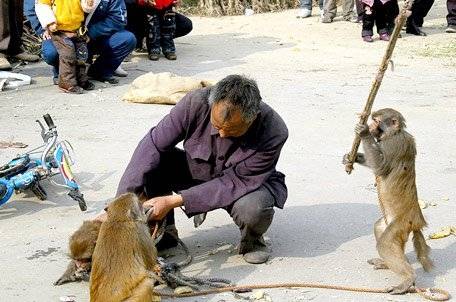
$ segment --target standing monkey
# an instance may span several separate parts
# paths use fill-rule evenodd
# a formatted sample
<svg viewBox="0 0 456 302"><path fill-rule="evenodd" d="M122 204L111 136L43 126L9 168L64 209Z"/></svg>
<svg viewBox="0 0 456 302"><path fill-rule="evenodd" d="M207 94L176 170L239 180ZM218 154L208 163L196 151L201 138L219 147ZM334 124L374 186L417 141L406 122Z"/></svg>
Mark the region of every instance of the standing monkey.
<svg viewBox="0 0 456 302"><path fill-rule="evenodd" d="M122 301L137 302L161 301L159 297L153 295L153 288L155 280L152 274L157 261L157 253L146 222L146 216L136 195L131 193L126 193L115 199L107 208L107 220L102 224L92 258L92 269L90 279L90 302L118 302Z"/></svg>
<svg viewBox="0 0 456 302"><path fill-rule="evenodd" d="M429 258L430 248L426 243L421 230L426 226L426 222L419 207L415 179L415 164L416 148L413 136L405 131L405 120L399 112L393 109L387 108L372 113L372 123L368 126L362 123L356 126L355 131L361 138L365 154L358 153L355 162L369 166L376 177L379 200L384 216L375 223L374 232L377 243L377 249L381 258L375 258L368 261L376 269L390 269L401 276L403 280L399 285L389 288L391 294L405 294L415 282L416 275L403 252L410 233L413 232L413 241L418 260L422 265L425 271L430 271L432 267L432 262ZM343 161L346 162L348 158L346 154Z"/></svg>

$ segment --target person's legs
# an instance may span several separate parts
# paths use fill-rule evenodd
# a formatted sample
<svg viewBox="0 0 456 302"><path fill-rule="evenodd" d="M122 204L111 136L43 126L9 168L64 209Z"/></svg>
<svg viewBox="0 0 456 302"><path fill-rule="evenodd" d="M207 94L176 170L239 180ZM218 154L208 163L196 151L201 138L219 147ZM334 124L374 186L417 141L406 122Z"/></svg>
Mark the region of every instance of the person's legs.
<svg viewBox="0 0 456 302"><path fill-rule="evenodd" d="M15 55L21 52L21 47L22 43L21 39L23 30L23 0L7 0L8 4L9 12L9 27L10 39L8 49L8 55Z"/></svg>
<svg viewBox="0 0 456 302"><path fill-rule="evenodd" d="M337 5L336 0L325 0L324 3L324 13L322 21L324 23L329 23L333 20L337 13Z"/></svg>
<svg viewBox="0 0 456 302"><path fill-rule="evenodd" d="M375 20L375 13L374 11L372 6L372 8L365 4L364 5L364 10L362 22L362 37L364 41L369 42L373 42L372 38L373 34L373 28Z"/></svg>
<svg viewBox="0 0 456 302"><path fill-rule="evenodd" d="M356 9L357 15L358 19L357 17L358 22L362 22L362 20L364 12L363 8L363 4L361 0L355 0ZM392 1L394 0L390 0Z"/></svg>
<svg viewBox="0 0 456 302"><path fill-rule="evenodd" d="M114 79L113 76L114 71L119 67L122 62L134 49L136 45L136 38L131 32L125 30L114 33L112 36L102 38L89 42L89 50L94 53L99 53L99 56L89 69L89 76L91 76L97 80L109 82Z"/></svg>
<svg viewBox="0 0 456 302"><path fill-rule="evenodd" d="M176 28L175 13L171 10L167 10L162 14L160 22L160 32L161 36L160 39L160 43L162 51L166 58L172 60L176 59L175 51L176 52L174 41L174 36Z"/></svg>
<svg viewBox="0 0 456 302"><path fill-rule="evenodd" d="M346 21L353 21L354 15L354 0L343 0L342 3L343 15L343 19Z"/></svg>
<svg viewBox="0 0 456 302"><path fill-rule="evenodd" d="M446 32L451 33L456 33L456 0L447 0L447 4L448 14L446 18L447 19L448 27L446 30Z"/></svg>
<svg viewBox="0 0 456 302"><path fill-rule="evenodd" d="M387 6L383 4L380 0L375 0L374 8L375 14L375 21L377 29L377 31L380 37L380 40L387 41L389 41L389 37L386 20L387 20L386 10Z"/></svg>
<svg viewBox="0 0 456 302"><path fill-rule="evenodd" d="M178 38L186 35L192 31L193 27L192 21L187 17L179 13L175 13L175 19L176 27L175 34L175 38Z"/></svg>
<svg viewBox="0 0 456 302"><path fill-rule="evenodd" d="M416 8L415 12L412 7L412 14L415 19L415 23L418 27L422 27L424 22L424 16L425 18L432 7L434 0L421 0L419 3L420 5L416 7Z"/></svg>
<svg viewBox="0 0 456 302"><path fill-rule="evenodd" d="M396 18L399 14L399 6L397 0L391 0L385 3L384 2L384 7L386 14L386 27L389 35L391 35L394 29L395 25L395 20Z"/></svg>
<svg viewBox="0 0 456 302"><path fill-rule="evenodd" d="M145 15L144 8L140 7L135 3L126 3L127 11L127 23L126 30L134 34L137 42L135 47L140 50L143 46L143 40L146 35L146 33L144 21L146 17Z"/></svg>
<svg viewBox="0 0 456 302"><path fill-rule="evenodd" d="M263 186L258 189L245 195L237 200L234 204L227 209L236 224L239 228L241 233L241 237L239 249L239 253L245 255L245 260L251 263L263 263L268 259L269 255L263 237L263 235L271 225L274 214L274 198L270 192L266 187Z"/></svg>
<svg viewBox="0 0 456 302"><path fill-rule="evenodd" d="M12 68L9 62L6 57L6 55L10 41L9 24L9 1L1 1L0 4L0 70L8 70Z"/></svg>
<svg viewBox="0 0 456 302"><path fill-rule="evenodd" d="M160 23L162 16L157 10L153 9L147 13L147 26L148 30L146 40L149 57L150 60L158 60L160 52L160 47L161 31L160 33L161 28Z"/></svg>
<svg viewBox="0 0 456 302"><path fill-rule="evenodd" d="M47 64L52 66L53 78L53 80L54 84L58 84L59 68L59 58L58 53L51 39L48 40L44 40L42 43L41 48L41 55L43 59Z"/></svg>
<svg viewBox="0 0 456 302"><path fill-rule="evenodd" d="M300 9L297 16L299 18L306 18L311 16L312 8L312 0L300 0Z"/></svg>
<svg viewBox="0 0 456 302"><path fill-rule="evenodd" d="M406 33L409 33L414 35L418 35L425 36L426 34L420 28L423 24L424 18L427 14L433 4L434 0L416 0L413 4L411 9L412 13L407 19L406 29Z"/></svg>
<svg viewBox="0 0 456 302"><path fill-rule="evenodd" d="M76 74L76 67L77 63L76 52L75 46L71 38L66 37L63 33L56 32L52 34L52 41L57 50L59 57L59 87L66 92L81 93L81 89L78 85Z"/></svg>

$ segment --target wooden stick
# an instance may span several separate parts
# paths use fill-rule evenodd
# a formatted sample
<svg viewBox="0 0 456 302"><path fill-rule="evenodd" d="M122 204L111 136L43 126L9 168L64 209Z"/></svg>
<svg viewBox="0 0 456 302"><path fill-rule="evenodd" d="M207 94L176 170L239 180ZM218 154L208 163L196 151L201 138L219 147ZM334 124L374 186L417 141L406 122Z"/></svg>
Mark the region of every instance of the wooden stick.
<svg viewBox="0 0 456 302"><path fill-rule="evenodd" d="M377 74L374 80L367 100L363 111L360 117L359 123L366 124L371 112L374 101L389 63L401 30L405 23L407 18L407 12L411 7L413 0L406 0L400 13L397 19L393 32L391 36L384 56L381 63ZM348 157L348 161L345 166L345 171L349 174L351 174L361 140L359 136L356 135L352 145L352 147Z"/></svg>

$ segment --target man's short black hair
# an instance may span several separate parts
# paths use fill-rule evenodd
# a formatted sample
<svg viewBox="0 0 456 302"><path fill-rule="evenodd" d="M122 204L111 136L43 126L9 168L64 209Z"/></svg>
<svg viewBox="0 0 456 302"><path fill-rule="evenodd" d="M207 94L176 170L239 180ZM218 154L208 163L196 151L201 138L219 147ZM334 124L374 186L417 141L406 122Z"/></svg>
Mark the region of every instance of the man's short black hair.
<svg viewBox="0 0 456 302"><path fill-rule="evenodd" d="M234 107L231 109L239 109L244 120L248 122L253 121L257 115L261 99L262 99L256 82L253 80L241 75L230 75L219 81L216 85L211 88L209 99L210 104L215 104L222 101L227 102ZM232 110L228 110L226 118L229 118Z"/></svg>

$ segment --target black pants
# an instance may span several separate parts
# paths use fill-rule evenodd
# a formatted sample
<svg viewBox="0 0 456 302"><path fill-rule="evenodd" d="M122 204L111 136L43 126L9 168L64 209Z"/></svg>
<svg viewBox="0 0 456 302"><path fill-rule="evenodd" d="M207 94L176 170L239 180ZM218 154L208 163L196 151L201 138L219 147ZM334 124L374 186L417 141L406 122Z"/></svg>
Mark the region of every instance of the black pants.
<svg viewBox="0 0 456 302"><path fill-rule="evenodd" d="M263 186L258 189L245 195L237 200L225 209L233 219L235 223L239 228L241 233L241 240L239 252L243 254L265 245L262 236L267 230L272 222L274 211L274 198L267 188ZM146 176L145 181L144 193L149 198L166 195L200 184L201 182L192 179L187 163L185 152L176 148L161 154L160 164L158 168ZM168 225L175 224L174 213L172 210L166 217Z"/></svg>
<svg viewBox="0 0 456 302"><path fill-rule="evenodd" d="M448 26L453 25L451 26L456 26L456 0L447 0L447 5L448 13L447 18Z"/></svg>
<svg viewBox="0 0 456 302"><path fill-rule="evenodd" d="M137 48L143 48L143 41L147 34L147 30L148 26L146 13L145 9L133 3L126 1L127 11L127 25L126 29L134 34L137 40ZM192 21L185 16L179 13L175 13L175 29L174 38L176 38L184 36L191 32L193 28Z"/></svg>
<svg viewBox="0 0 456 302"><path fill-rule="evenodd" d="M151 9L147 11L146 17L148 26L147 31L146 41L148 52L149 53L159 54L161 48L164 54L170 53L174 53L176 51L173 39L174 39L176 28L176 22L175 17L176 13L172 9L172 7L169 7L162 10Z"/></svg>
<svg viewBox="0 0 456 302"><path fill-rule="evenodd" d="M393 14L394 16L395 5L397 5L394 0L389 1L384 4L379 0L375 0L373 5L370 9L370 14L366 12L366 9L370 7L365 4L364 5L363 19L362 32L362 37L369 36L373 36L373 30L374 24L376 25L378 34L388 33L390 31L388 29L394 21Z"/></svg>
<svg viewBox="0 0 456 302"><path fill-rule="evenodd" d="M23 0L2 0L0 3L0 52L4 54L11 55L15 55L21 52L21 47L22 43L21 40L23 29Z"/></svg>
<svg viewBox="0 0 456 302"><path fill-rule="evenodd" d="M408 17L407 22L407 27L414 26L419 27L423 27L424 17L427 15L431 8L434 2L434 0L415 0L412 6L411 10L412 14Z"/></svg>

